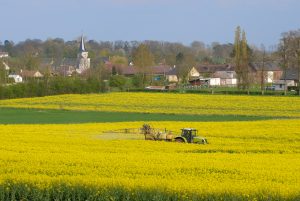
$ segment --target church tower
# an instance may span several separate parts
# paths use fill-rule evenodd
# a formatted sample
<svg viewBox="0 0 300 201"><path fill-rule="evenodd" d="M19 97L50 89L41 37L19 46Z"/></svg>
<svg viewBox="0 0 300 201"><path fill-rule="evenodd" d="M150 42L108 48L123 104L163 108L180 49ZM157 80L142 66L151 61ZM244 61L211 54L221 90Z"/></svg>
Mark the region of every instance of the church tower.
<svg viewBox="0 0 300 201"><path fill-rule="evenodd" d="M88 58L88 52L86 51L83 37L82 35L79 49L79 52L77 58L78 62L77 60L77 66L76 71L79 73L81 73L86 70L90 68L90 58Z"/></svg>

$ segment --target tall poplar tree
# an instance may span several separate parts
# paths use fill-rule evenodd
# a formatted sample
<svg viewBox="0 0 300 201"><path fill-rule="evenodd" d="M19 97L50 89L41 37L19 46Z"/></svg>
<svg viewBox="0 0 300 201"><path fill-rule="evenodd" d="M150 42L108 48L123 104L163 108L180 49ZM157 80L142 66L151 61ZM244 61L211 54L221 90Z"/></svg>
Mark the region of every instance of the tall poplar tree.
<svg viewBox="0 0 300 201"><path fill-rule="evenodd" d="M249 90L250 83L249 76L249 56L247 40L245 31L242 32L242 38L241 35L241 29L239 25L236 29L235 34L234 54L235 68L235 69L237 76L237 87L244 90L247 89Z"/></svg>
<svg viewBox="0 0 300 201"><path fill-rule="evenodd" d="M4 71L6 71L5 68L5 67L3 63L2 59L0 59L0 84L6 83L5 82L5 77L6 73L5 75L6 72Z"/></svg>
<svg viewBox="0 0 300 201"><path fill-rule="evenodd" d="M296 41L297 45L296 52L297 62L298 76L297 74L298 80L298 94L300 97L300 38L298 35L297 39L297 43Z"/></svg>
<svg viewBox="0 0 300 201"><path fill-rule="evenodd" d="M240 90L241 86L241 45L240 41L241 41L240 37L241 33L241 29L239 25L236 29L235 34L234 52L235 69L237 76L237 86Z"/></svg>
<svg viewBox="0 0 300 201"><path fill-rule="evenodd" d="M246 35L245 31L242 32L241 49L241 66L242 72L241 70L242 84L242 89L246 90L245 89L249 90L250 85L249 74L249 62L248 51L248 47L247 42Z"/></svg>

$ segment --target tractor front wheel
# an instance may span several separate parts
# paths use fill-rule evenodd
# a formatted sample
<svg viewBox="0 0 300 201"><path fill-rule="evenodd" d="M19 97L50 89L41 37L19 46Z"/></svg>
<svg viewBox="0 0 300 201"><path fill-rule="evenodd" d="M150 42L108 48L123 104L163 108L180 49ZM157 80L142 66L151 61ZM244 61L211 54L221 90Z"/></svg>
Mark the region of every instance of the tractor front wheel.
<svg viewBox="0 0 300 201"><path fill-rule="evenodd" d="M180 143L184 143L184 140L180 138L178 138L174 140L176 141L174 142Z"/></svg>

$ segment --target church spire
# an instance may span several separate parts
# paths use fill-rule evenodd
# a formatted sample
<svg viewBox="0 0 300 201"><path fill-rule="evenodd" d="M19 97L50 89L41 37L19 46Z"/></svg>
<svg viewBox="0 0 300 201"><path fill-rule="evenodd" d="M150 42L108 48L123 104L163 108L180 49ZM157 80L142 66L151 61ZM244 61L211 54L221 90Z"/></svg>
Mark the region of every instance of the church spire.
<svg viewBox="0 0 300 201"><path fill-rule="evenodd" d="M81 52L85 52L86 50L85 51L85 46L83 36L82 34L81 39L79 51Z"/></svg>

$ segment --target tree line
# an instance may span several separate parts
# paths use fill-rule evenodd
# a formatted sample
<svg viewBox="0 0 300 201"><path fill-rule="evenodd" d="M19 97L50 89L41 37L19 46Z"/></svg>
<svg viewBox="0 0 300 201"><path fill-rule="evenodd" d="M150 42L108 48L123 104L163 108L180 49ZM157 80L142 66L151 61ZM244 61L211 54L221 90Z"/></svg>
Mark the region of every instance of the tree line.
<svg viewBox="0 0 300 201"><path fill-rule="evenodd" d="M118 63L127 63L133 60L133 54L138 47L142 44L146 44L153 56L153 62L156 64L163 64L174 65L176 61L176 56L179 52L193 56L193 59L198 62L213 63L225 63L229 61L233 48L233 44L230 43L226 44L222 44L215 42L211 44L207 45L204 43L199 41L195 41L188 45L180 43L176 43L160 41L116 41L112 42L108 41L103 41L87 40L86 44L86 48L89 52L89 56L92 62L91 66L95 67L101 64L103 57L109 57ZM56 39L48 39L44 41L36 39L23 41L16 44L13 41L7 40L0 42L0 51L8 52L11 58L15 58L10 62L15 65L29 70L38 68L43 58L53 58L54 61L58 63L62 63L64 58L76 58L78 51L78 40L66 41L57 37Z"/></svg>
<svg viewBox="0 0 300 201"><path fill-rule="evenodd" d="M237 84L238 89L249 91L253 81L250 76L250 62L258 62L261 70L261 90L264 92L266 76L265 64L268 62L275 62L283 68L284 72L291 68L298 68L298 79L300 75L300 30L290 31L283 34L278 44L271 49L267 49L263 44L259 47L248 44L245 31L238 26L235 32L234 43L223 44L215 42L208 45L200 41L194 41L190 45L161 41L103 41L87 40L86 45L91 61L91 71L88 76L100 81L109 80L110 86L116 86L123 89L129 84L124 77L118 75L117 69L113 68L112 72L108 72L103 66L103 61L108 59L113 65L127 65L132 62L139 68L139 72L131 81L131 85L142 88L149 83L149 78L145 75L149 74L149 67L155 65L163 65L176 66L177 70L177 75L182 82L187 82L189 69L198 64L221 64L230 63L235 65L238 83ZM5 61L12 67L11 71L17 72L21 69L32 70L40 69L41 64L44 58L50 59L53 64L57 66L61 65L66 58L77 58L79 39L69 41L65 41L59 38L54 39L48 39L44 41L35 39L23 41L16 44L12 41L6 40L2 43L0 40L0 51L9 52L10 58ZM0 65L0 83L7 83L3 63L1 60ZM87 81L87 77L76 76L76 79L82 79L83 82ZM62 80L49 78L48 80L64 82ZM54 92L44 92L47 94ZM44 72L48 78L47 72ZM43 83L39 82L40 86Z"/></svg>

